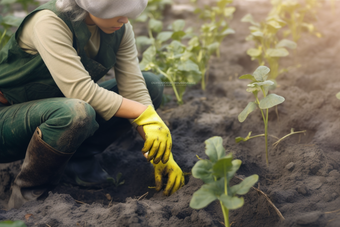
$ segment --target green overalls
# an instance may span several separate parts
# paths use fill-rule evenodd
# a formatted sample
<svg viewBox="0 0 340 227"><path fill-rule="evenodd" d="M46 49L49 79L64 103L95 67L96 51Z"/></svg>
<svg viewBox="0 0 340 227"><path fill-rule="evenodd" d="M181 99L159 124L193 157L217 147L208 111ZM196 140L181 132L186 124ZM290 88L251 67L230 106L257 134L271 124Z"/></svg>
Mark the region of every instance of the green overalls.
<svg viewBox="0 0 340 227"><path fill-rule="evenodd" d="M81 100L65 98L55 83L40 55L31 55L23 51L17 43L17 39L27 19L40 10L48 9L55 13L66 23L73 34L73 46L77 51L85 68L95 82L101 78L115 65L116 55L125 30L124 26L113 34L100 33L101 39L101 46L95 59L90 59L85 53L84 48L91 35L84 22L71 22L66 16L56 12L55 5L56 0L52 0L36 9L25 18L15 34L0 52L0 90L11 105L7 106L0 104L0 128L1 132L0 149L0 163L10 162L24 158L26 149L35 129L39 127L43 135L42 139L53 148L64 153L72 153L77 150L74 157L90 157L101 152L117 138L125 129L130 128L130 123L125 119L114 117L107 122L98 116L90 105ZM149 93L155 108L160 106L163 89L158 77L150 73L143 73ZM115 79L98 84L107 89L119 93ZM159 84L157 86L151 84Z"/></svg>

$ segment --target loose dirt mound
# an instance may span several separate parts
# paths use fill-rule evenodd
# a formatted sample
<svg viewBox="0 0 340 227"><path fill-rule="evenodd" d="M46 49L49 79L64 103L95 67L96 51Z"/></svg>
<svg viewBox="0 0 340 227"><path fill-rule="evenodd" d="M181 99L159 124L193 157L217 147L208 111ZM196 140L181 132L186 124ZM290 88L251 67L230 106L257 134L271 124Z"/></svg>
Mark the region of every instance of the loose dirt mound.
<svg viewBox="0 0 340 227"><path fill-rule="evenodd" d="M340 111L340 100L335 99L335 94L340 91L339 73L340 51L340 21L336 19L339 9L332 15L330 6L324 5L319 11L319 21L315 24L324 37L320 39L309 34L304 34L298 45L298 50L295 55L284 60L284 66L295 66L299 63L302 67L294 67L278 79L279 87L274 92L285 97L286 101L278 107L278 117L274 110L270 111L269 134L280 137L289 133L292 127L295 131L307 130L306 135L294 135L281 142L276 149L270 147L269 154L270 167L266 167L265 161L264 138L252 139L245 143L235 144L234 139L238 136L245 137L251 130L254 135L263 133L263 122L259 112L253 112L244 123L238 123L237 116L252 98L251 94L245 91L247 83L236 78L243 74L251 73L258 67L245 53L250 44L244 40L248 33L248 25L239 21L244 15L251 12L255 18L266 15L270 6L259 1L236 1L237 10L231 25L237 33L226 38L221 51L221 58L212 60L209 82L206 92L201 91L199 85L190 88L185 95L185 104L178 107L173 101L157 111L170 127L174 143L173 148L174 157L185 173L189 172L197 160L196 155L206 159L204 141L213 136L222 136L227 152L232 152L235 158L241 159L243 163L237 174L240 178L257 173L260 177L258 188L266 193L287 220L281 221L273 208L261 194L252 189L245 197L245 205L240 209L231 211L230 219L234 226L260 227L287 226L324 226L333 227L340 226L339 210L340 206L340 141L337 136L340 131L339 115ZM0 220L25 220L25 214L33 214L25 223L29 226L120 226L222 226L223 217L217 201L202 210L193 210L188 206L193 193L203 185L201 181L188 176L184 187L172 196L167 197L147 186L154 186L152 168L146 161L140 152L143 142L132 130L115 144L111 145L102 155L103 165L112 176L122 173L126 184L116 188L112 186L93 189L88 189L71 186L65 181L42 199L28 203L18 210L0 210ZM5 209L10 193L10 186L19 170L20 162L0 166L0 208ZM192 15L187 14L184 19L195 25ZM276 139L270 138L268 143L273 144ZM169 20L174 18L170 11ZM167 87L166 92L172 91Z"/></svg>

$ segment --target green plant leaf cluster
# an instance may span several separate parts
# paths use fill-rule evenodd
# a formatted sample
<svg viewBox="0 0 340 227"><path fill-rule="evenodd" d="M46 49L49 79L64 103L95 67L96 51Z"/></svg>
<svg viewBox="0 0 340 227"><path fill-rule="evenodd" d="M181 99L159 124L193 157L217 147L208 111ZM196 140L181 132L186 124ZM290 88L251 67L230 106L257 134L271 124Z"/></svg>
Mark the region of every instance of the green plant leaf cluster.
<svg viewBox="0 0 340 227"><path fill-rule="evenodd" d="M189 42L191 46L190 50L193 54L194 57L192 59L199 67L202 74L202 89L205 90L207 76L206 74L209 68L209 61L212 55L220 56L220 46L222 42L227 35L233 34L236 32L229 27L228 20L232 19L234 13L237 8L227 5L232 4L233 0L218 0L214 6L209 5L205 5L204 8L200 8L196 5L195 13L205 22L201 26L199 35L194 36Z"/></svg>
<svg viewBox="0 0 340 227"><path fill-rule="evenodd" d="M122 173L119 172L116 176L116 178L115 178L110 179L111 181L115 186L117 188L121 185L125 184L125 180L122 180Z"/></svg>
<svg viewBox="0 0 340 227"><path fill-rule="evenodd" d="M150 18L161 20L163 17L163 13L167 5L172 5L172 0L148 0L148 4L144 11L142 13L136 20L136 21L141 22L145 22Z"/></svg>
<svg viewBox="0 0 340 227"><path fill-rule="evenodd" d="M192 170L193 176L202 180L205 184L198 190L194 193L190 203L190 207L196 209L201 209L205 207L215 200L219 200L221 205L225 220L225 225L229 227L229 221L228 214L229 210L237 209L243 206L244 202L243 198L237 196L246 194L249 190L258 180L258 175L255 174L246 178L239 184L231 186L230 181L240 167L242 162L237 159L233 160L232 154L226 155L223 146L223 141L221 137L213 137L205 141L206 147L205 153L210 158L207 160L200 159L194 166Z"/></svg>
<svg viewBox="0 0 340 227"><path fill-rule="evenodd" d="M268 94L270 87L276 84L271 80L269 80L268 74L270 73L270 69L265 66L259 66L252 75L250 74L243 75L238 79L247 79L251 81L247 86L247 91L253 93L255 100L248 103L244 110L238 115L238 119L240 122L244 122L250 113L259 108L261 112L263 119L265 128L265 132L264 134L265 138L266 150L266 161L268 165L268 158L268 109L278 105L284 102L285 98L281 96L274 94ZM244 142L248 140L259 136L251 136L251 131L246 138L239 137L235 138L235 143ZM263 98L259 100L258 93L262 93Z"/></svg>
<svg viewBox="0 0 340 227"><path fill-rule="evenodd" d="M35 0L1 0L0 5L2 8L0 16L0 49L2 49L4 45L8 42L10 38L14 33L16 29L21 23L23 19L15 16L13 14L13 7L11 7L15 4L20 4L23 10L27 12L30 5L37 5L40 3Z"/></svg>
<svg viewBox="0 0 340 227"><path fill-rule="evenodd" d="M286 22L276 15L271 15L266 18L263 22L259 23L255 21L251 14L248 14L241 19L242 22L246 22L251 24L250 28L250 35L245 39L248 41L254 41L256 47L247 49L247 53L251 58L253 60L258 60L259 65L263 66L267 63L271 69L271 72L269 76L270 79L275 80L279 74L285 71L285 69L279 69L279 58L285 57L289 55L289 51L286 49L296 49L297 45L296 43L290 40L286 39L280 39L279 34L280 30L286 26Z"/></svg>
<svg viewBox="0 0 340 227"><path fill-rule="evenodd" d="M18 220L16 221L12 221L9 220L5 221L1 221L0 223L0 227L26 227L26 224L22 221Z"/></svg>
<svg viewBox="0 0 340 227"><path fill-rule="evenodd" d="M273 7L269 15L276 15L286 22L288 29L283 30L283 36L286 37L291 36L295 43L301 38L302 31L306 31L319 37L323 36L318 32L317 33L315 26L309 21L316 21L316 16L317 10L320 4L319 0L271 0Z"/></svg>
<svg viewBox="0 0 340 227"><path fill-rule="evenodd" d="M190 30L184 30L185 24L185 20L177 20L172 23L169 31L163 31L163 23L159 20L151 19L148 21L149 37L144 37L146 36L139 37L137 41L142 45L150 44L150 45L143 54L143 58L140 64L141 70L152 71L163 76L165 81L170 83L174 90L177 100L179 104L183 103L182 99L186 86L192 84L196 84L201 78L201 72L197 64L191 60L193 54L190 50L189 45L185 45L182 41L189 32L190 34Z"/></svg>

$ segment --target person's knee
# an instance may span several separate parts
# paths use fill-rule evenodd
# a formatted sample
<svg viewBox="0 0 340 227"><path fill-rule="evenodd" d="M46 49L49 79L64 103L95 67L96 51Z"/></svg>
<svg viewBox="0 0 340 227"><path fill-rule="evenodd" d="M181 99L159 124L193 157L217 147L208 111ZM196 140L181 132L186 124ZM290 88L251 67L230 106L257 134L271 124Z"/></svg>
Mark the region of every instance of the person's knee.
<svg viewBox="0 0 340 227"><path fill-rule="evenodd" d="M96 117L96 113L94 109L87 103L81 100L75 99L62 99L62 101L54 102L50 104L54 106L51 109L52 112L45 121L45 124L50 128L66 130L85 130L85 131L89 130L94 132L98 127L98 125L95 119Z"/></svg>
<svg viewBox="0 0 340 227"><path fill-rule="evenodd" d="M143 76L145 80L146 84L148 90L152 101L155 108L157 109L160 105L162 101L162 98L164 86L159 76L156 75L150 72L143 72Z"/></svg>
<svg viewBox="0 0 340 227"><path fill-rule="evenodd" d="M71 122L70 128L73 128L79 130L86 130L92 131L94 132L98 127L98 125L95 119L96 117L96 113L92 106L85 102L81 100L75 99L71 99L70 101L69 99L66 108L69 108L72 124Z"/></svg>
<svg viewBox="0 0 340 227"><path fill-rule="evenodd" d="M67 153L71 153L75 151L85 139L91 136L97 130L99 126L96 120L96 113L94 109L87 103L81 100L75 99L65 99L60 102L54 103L55 107L53 113L45 123L40 126L43 136L43 140L51 146L59 151Z"/></svg>

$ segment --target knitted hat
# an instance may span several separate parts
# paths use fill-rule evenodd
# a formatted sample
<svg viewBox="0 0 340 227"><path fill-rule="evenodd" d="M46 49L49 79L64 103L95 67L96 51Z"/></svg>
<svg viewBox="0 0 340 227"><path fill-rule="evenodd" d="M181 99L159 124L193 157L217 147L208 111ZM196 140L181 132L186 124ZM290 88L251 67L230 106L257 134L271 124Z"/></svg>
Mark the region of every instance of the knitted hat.
<svg viewBox="0 0 340 227"><path fill-rule="evenodd" d="M85 10L96 17L104 19L108 19L113 18L119 16L125 16L129 18L134 19L140 15L144 10L147 6L148 0L75 0L78 6Z"/></svg>

